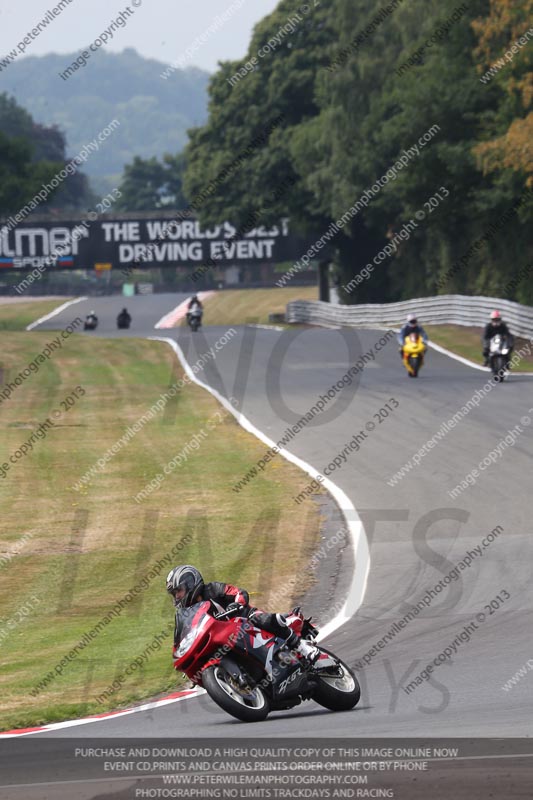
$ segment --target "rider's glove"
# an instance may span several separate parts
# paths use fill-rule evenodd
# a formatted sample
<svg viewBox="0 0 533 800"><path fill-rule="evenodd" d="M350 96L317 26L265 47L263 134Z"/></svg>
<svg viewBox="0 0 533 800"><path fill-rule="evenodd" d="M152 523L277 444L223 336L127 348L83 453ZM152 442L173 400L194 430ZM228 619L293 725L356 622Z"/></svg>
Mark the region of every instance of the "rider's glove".
<svg viewBox="0 0 533 800"><path fill-rule="evenodd" d="M290 649L294 649L298 647L300 643L301 639L295 632L291 630L289 634L285 639L284 646Z"/></svg>
<svg viewBox="0 0 533 800"><path fill-rule="evenodd" d="M233 602L228 605L226 609L226 613L233 613L236 615L244 609L244 605L236 602Z"/></svg>

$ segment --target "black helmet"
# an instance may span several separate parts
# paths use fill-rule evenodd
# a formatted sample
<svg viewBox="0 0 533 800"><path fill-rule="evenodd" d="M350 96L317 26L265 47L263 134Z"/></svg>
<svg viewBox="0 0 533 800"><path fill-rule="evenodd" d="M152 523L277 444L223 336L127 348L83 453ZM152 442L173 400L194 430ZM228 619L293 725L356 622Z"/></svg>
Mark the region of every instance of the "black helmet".
<svg viewBox="0 0 533 800"><path fill-rule="evenodd" d="M174 568L170 571L167 577L166 582L167 591L173 596L175 608L185 608L194 604L204 588L204 583L203 578L199 571L193 566L189 565L182 565ZM183 596L179 597L175 596L179 590Z"/></svg>

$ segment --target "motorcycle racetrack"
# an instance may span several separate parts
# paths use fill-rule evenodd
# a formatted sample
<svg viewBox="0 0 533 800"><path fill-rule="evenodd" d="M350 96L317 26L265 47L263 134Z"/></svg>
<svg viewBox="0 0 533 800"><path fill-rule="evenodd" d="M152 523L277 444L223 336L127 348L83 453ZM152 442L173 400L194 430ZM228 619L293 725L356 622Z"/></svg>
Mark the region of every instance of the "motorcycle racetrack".
<svg viewBox="0 0 533 800"><path fill-rule="evenodd" d="M399 357L396 337L384 330L301 328L285 329L235 325L237 333L195 376L225 398L236 397L238 410L274 443L356 364L355 374L326 404L321 414L284 447L339 486L349 499L363 523L370 548L370 569L363 602L355 615L325 639L323 643L355 669L362 688L362 700L352 712L331 713L310 701L289 711L272 713L265 722L245 726L229 717L203 693L146 710L35 734L46 739L127 737L268 738L389 737L531 737L533 724L531 709L533 593L531 578L533 498L531 479L533 408L533 376L512 374L504 385L489 385L490 374L430 348L418 379L408 379ZM175 295L86 299L73 308L82 317L94 308L100 320L97 331L84 334L95 337L157 337L175 340L189 365L198 361L224 334L226 329L209 325L209 303L205 308L203 328L193 335L184 327L156 331L157 322L187 297ZM351 555L336 542L328 548L327 535L315 559L317 585L302 601L303 609L324 624L340 611L339 592L350 590ZM71 307L38 325L34 330L57 330L72 319ZM471 780L489 778L493 764L483 760L471 763ZM133 318L131 330L117 332L115 318L125 303ZM308 496L294 498L305 514L307 505L317 502L310 475ZM234 503L247 488L246 479L234 492ZM17 788L11 797L24 797Z"/></svg>

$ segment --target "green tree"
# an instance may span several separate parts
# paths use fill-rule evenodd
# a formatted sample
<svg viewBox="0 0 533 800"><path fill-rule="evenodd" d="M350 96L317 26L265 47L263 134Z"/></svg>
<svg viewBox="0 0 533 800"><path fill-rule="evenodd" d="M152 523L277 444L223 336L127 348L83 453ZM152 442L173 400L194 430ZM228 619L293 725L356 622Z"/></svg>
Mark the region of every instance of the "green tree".
<svg viewBox="0 0 533 800"><path fill-rule="evenodd" d="M17 212L32 200L43 184L50 180L62 166L51 162L41 161L36 163L32 162L32 148L28 142L20 138L10 138L0 131L0 214L6 216Z"/></svg>
<svg viewBox="0 0 533 800"><path fill-rule="evenodd" d="M69 159L65 156L66 144L64 135L56 126L48 127L34 122L32 116L11 97L4 93L0 97L0 131L8 137L26 141L30 146L30 156L35 165L44 164L55 164L51 177L62 169ZM47 199L40 204L40 211L88 209L92 204L93 198L86 175L78 171L74 174L69 174ZM48 175L49 171L45 166L44 174Z"/></svg>
<svg viewBox="0 0 533 800"><path fill-rule="evenodd" d="M310 14L299 12L300 4L292 0L283 0L275 11L256 26L247 56L240 62L223 62L211 80L209 88L209 119L204 127L191 130L187 151L186 194L191 199L200 194L215 181L218 189L202 202L197 212L207 226L228 217L237 226L243 225L253 212L261 211L261 224L270 225L289 215L294 226L303 231L314 229L320 231L328 221L298 171L291 152L294 137L302 120L315 116L319 112L314 97L315 76L318 69L328 62L328 48L333 34L328 28L329 12L322 4L314 8L309 4ZM275 51L258 59L258 51L284 27L288 31ZM254 57L258 60L256 68L232 86L230 82L241 66ZM239 167L223 182L219 178L241 153L245 155ZM281 119L268 134L270 124Z"/></svg>
<svg viewBox="0 0 533 800"><path fill-rule="evenodd" d="M35 122L29 112L18 104L15 99L3 92L0 96L0 131L11 137L24 138L32 143L32 159L37 162L45 160L61 162L64 158L65 144L64 137L56 127L48 128Z"/></svg>
<svg viewBox="0 0 533 800"><path fill-rule="evenodd" d="M491 172L506 169L525 175L527 185L533 188L533 56L527 38L522 36L530 27L533 11L533 0L524 0L519 4L506 0L492 0L490 14L474 21L473 26L480 39L475 53L479 58L479 73L483 72L490 65L503 63L503 67L492 78L507 95L510 102L500 104L500 112L495 116L493 132L495 137L478 145L475 152L484 171ZM506 52L511 54L505 60L500 58ZM518 51L511 48L518 42Z"/></svg>
<svg viewBox="0 0 533 800"><path fill-rule="evenodd" d="M375 266L370 278L341 298L345 302L379 302L449 292L496 294L503 291L531 253L530 210L525 208L507 220L504 232L485 239L477 252L465 259L474 244L506 214L524 191L523 173L507 169L483 173L476 152L498 119L518 116L498 87L482 85L476 72L478 39L472 23L489 12L489 0L471 0L458 11L457 0L401 0L378 9L372 0L336 0L312 10L268 57L257 59L259 49L276 35L299 8L297 2L286 0L255 28L249 50L242 62L223 62L209 85L209 118L205 126L193 130L187 152L186 195L202 199L194 205L204 223L212 225L228 217L240 225L252 211L260 211L265 225L289 215L293 229L321 233L353 207L368 188L374 186L406 150L420 149L342 230L333 241L339 279L343 286L369 263ZM416 224L408 237L382 262L373 262L384 246L413 219ZM283 118L260 147L251 146L271 119ZM435 210L424 205L439 192L443 199ZM236 170L230 167L239 153L247 154ZM287 179L287 190L277 197L276 188ZM431 131L430 141L422 147L419 140ZM516 298L525 298L522 283Z"/></svg>
<svg viewBox="0 0 533 800"><path fill-rule="evenodd" d="M170 155L166 153L161 162L155 157L146 160L136 156L131 164L126 165L120 186L122 196L117 203L117 210L134 211L151 211L171 206L182 209L186 204L182 189L183 175L185 167L183 154Z"/></svg>

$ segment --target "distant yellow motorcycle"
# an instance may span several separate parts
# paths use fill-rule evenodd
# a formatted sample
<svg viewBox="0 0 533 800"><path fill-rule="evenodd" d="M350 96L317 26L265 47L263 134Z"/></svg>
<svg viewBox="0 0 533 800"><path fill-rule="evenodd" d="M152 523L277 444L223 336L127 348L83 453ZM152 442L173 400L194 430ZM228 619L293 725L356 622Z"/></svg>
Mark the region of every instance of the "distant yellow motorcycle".
<svg viewBox="0 0 533 800"><path fill-rule="evenodd" d="M414 332L405 337L402 353L403 362L409 377L416 378L423 364L426 347L421 336Z"/></svg>

